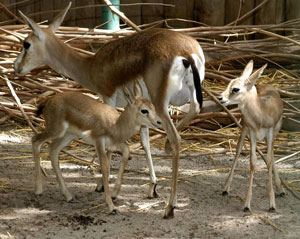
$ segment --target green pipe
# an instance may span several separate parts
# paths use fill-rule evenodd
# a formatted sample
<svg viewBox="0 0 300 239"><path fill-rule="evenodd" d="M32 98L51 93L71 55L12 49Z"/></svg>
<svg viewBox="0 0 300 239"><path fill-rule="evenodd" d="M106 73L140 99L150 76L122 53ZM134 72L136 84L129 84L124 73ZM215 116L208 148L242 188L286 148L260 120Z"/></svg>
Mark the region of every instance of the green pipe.
<svg viewBox="0 0 300 239"><path fill-rule="evenodd" d="M119 17L111 12L111 11L108 6L103 6L102 9L102 13L101 24L102 24L106 22L109 22L107 23L100 28L104 29L111 30L116 30L120 29L119 26ZM118 5L120 4L120 0L111 0L111 3L114 5ZM116 6L117 9L120 9L120 6Z"/></svg>

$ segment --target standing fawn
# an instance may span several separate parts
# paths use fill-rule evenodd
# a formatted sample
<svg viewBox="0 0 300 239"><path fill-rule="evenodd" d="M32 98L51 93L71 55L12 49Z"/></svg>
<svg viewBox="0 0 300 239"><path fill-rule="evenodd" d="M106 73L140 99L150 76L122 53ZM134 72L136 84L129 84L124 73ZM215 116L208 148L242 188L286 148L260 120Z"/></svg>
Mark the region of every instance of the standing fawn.
<svg viewBox="0 0 300 239"><path fill-rule="evenodd" d="M90 97L79 93L65 92L50 98L39 106L38 114L42 112L45 119L46 125L45 131L32 137L33 151L35 163L36 177L36 195L42 194L43 190L40 162L40 149L43 143L50 140L50 159L55 172L60 189L68 202L72 201L72 196L66 187L59 166L58 156L60 151L74 139L80 137L95 145L101 167L103 184L104 188L106 201L110 213L117 212L112 201L108 183L109 171L109 158L106 154L111 154L111 151L120 151L123 157L119 171L117 181L112 196L116 197L121 188L123 174L129 155L129 149L125 141L143 126L157 128L162 124L156 114L154 107L149 100L141 97L141 92L137 88L135 97L128 95L128 103L124 111L120 115L117 110ZM101 179L96 187L100 189Z"/></svg>
<svg viewBox="0 0 300 239"><path fill-rule="evenodd" d="M256 80L260 77L267 64L251 74L253 70L253 61L251 60L247 65L242 73L241 77L235 79L230 82L227 88L221 95L221 103L225 105L237 104L242 114L242 131L237 146L236 153L230 173L226 181L225 188L223 192L223 196L228 195L237 161L243 146L245 137L250 133L250 142L251 146L250 161L250 169L249 186L244 207L244 211L251 211L250 205L252 196L252 186L255 169L256 158L257 160L256 152L257 140L261 140L266 139L267 147L267 152L266 163L269 175L269 189L270 211L275 211L275 197L273 188L272 173L274 171L275 184L282 197L284 195L284 191L278 172L274 163L273 142L281 127L282 122L283 104L278 91L271 85L255 85Z"/></svg>
<svg viewBox="0 0 300 239"><path fill-rule="evenodd" d="M126 104L122 90L123 85L132 89L132 82L138 80L142 87L143 95L150 99L162 121L162 125L167 134L172 156L172 177L171 192L164 216L166 218L173 218L176 203L180 142L178 131L184 127L199 113L202 102L201 82L204 78L205 64L204 54L199 44L194 38L182 33L166 29L152 29L139 32L135 34L112 41L102 46L94 56L83 56L64 43L56 36L55 32L62 22L71 4L57 15L52 23L46 28L42 28L20 11L20 15L33 31L23 42L23 49L13 65L17 74L23 75L42 65L48 65L56 71L78 82L83 86L101 95L104 101L113 107L117 106L121 107ZM145 150L150 173L151 180L148 197L155 197L156 178L151 157L149 141L149 131L147 127L141 127L140 131L142 144ZM190 101L190 111L175 127L168 113L169 104L180 106Z"/></svg>

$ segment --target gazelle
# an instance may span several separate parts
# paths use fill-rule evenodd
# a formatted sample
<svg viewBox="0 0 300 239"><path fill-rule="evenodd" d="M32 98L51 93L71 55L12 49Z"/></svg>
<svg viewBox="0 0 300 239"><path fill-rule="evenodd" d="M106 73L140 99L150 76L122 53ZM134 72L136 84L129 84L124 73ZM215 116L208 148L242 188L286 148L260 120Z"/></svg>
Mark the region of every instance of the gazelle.
<svg viewBox="0 0 300 239"><path fill-rule="evenodd" d="M249 186L244 207L244 211L251 211L250 205L252 197L252 186L255 169L255 163L257 158L256 153L256 148L257 140L261 140L266 139L267 147L267 154L266 163L269 175L269 189L270 211L274 211L276 209L275 202L275 197L273 188L272 171L274 172L275 184L281 196L284 196L284 191L278 172L274 163L273 142L281 127L282 122L283 104L278 91L271 85L263 85L263 84L255 86L255 82L260 76L268 64L266 64L252 74L253 68L253 61L251 60L247 65L242 73L241 77L235 79L230 82L227 88L221 95L221 103L225 105L237 104L242 114L242 131L237 146L236 154L233 163L230 173L226 181L225 188L223 192L223 196L228 195L237 161L243 146L245 137L250 133L251 152L250 155L250 169Z"/></svg>
<svg viewBox="0 0 300 239"><path fill-rule="evenodd" d="M172 178L171 193L164 217L169 218L173 216L176 202L180 141L178 130L182 129L200 110L202 102L201 82L204 78L205 64L204 54L198 42L191 37L185 34L165 29L152 29L139 32L133 35L109 42L100 48L96 55L88 57L80 55L56 37L54 33L61 24L71 4L57 15L48 28L41 28L31 19L27 17L20 11L20 15L33 31L24 41L22 51L14 63L15 72L22 75L41 65L48 65L56 71L75 80L85 87L100 94L105 102L112 106L124 106L126 102L121 90L124 85L132 89L132 82L138 80L142 87L143 94L151 100L161 120L171 146L172 158ZM140 131L142 144L146 152L150 174L151 182L149 193L150 198L155 196L156 179L150 152L149 139L149 131L147 127L142 127ZM168 113L168 104L182 105L190 101L190 111L175 127Z"/></svg>
<svg viewBox="0 0 300 239"><path fill-rule="evenodd" d="M59 94L48 99L39 106L38 113L43 112L46 124L45 131L32 137L33 152L35 161L36 179L36 195L42 194L43 190L40 162L40 149L43 143L47 141L51 141L50 148L50 157L60 189L68 202L72 201L73 197L66 187L59 166L58 156L60 151L74 139L80 137L94 144L100 161L101 166L102 178L106 201L110 213L117 212L112 201L108 183L109 171L109 158L106 154L111 154L111 151L121 151L123 158L120 167L117 181L112 196L116 197L121 188L123 173L129 157L129 146L124 142L143 126L158 128L161 124L159 119L152 104L148 99L141 97L141 91L137 90L136 96L132 97L128 92L128 104L120 116L116 109L106 104L104 104L88 96L78 93L68 92ZM100 179L97 188L101 185Z"/></svg>

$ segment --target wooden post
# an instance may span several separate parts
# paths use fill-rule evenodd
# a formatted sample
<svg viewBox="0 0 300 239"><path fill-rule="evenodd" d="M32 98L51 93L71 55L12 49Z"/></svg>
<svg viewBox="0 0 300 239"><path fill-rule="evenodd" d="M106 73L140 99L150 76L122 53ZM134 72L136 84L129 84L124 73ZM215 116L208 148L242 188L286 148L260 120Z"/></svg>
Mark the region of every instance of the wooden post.
<svg viewBox="0 0 300 239"><path fill-rule="evenodd" d="M167 4L171 4L175 5L175 8L171 7L165 7L164 9L164 13L165 19L170 18L177 18L189 20L194 20L194 9L195 1L193 0L165 0L164 3ZM184 28L193 27L193 23L189 22L179 21L173 22L173 21L169 23L169 25L175 28Z"/></svg>
<svg viewBox="0 0 300 239"><path fill-rule="evenodd" d="M225 1L221 0L196 0L195 3L195 20L201 22L210 26L223 26L225 23ZM214 39L223 40L223 37L219 36L211 36L210 38Z"/></svg>
<svg viewBox="0 0 300 239"><path fill-rule="evenodd" d="M239 18L251 10L255 7L255 0L239 1L241 0L226 0L225 7L225 24L227 24L233 22L238 18ZM252 16L247 19L239 23L238 25L253 25L254 23L254 17Z"/></svg>
<svg viewBox="0 0 300 239"><path fill-rule="evenodd" d="M284 0L272 0L267 3L255 14L255 24L257 25L272 24L276 24L280 23L284 21ZM265 0L256 0L256 5L257 5Z"/></svg>
<svg viewBox="0 0 300 239"><path fill-rule="evenodd" d="M286 19L284 20L290 20L300 18L300 1L298 0L286 0ZM284 34L288 35L293 34L297 34L300 32L296 32L297 31L293 32L287 32Z"/></svg>
<svg viewBox="0 0 300 239"><path fill-rule="evenodd" d="M284 21L284 0L271 0L262 7L255 15L255 25L275 24L276 24L280 23ZM260 34L256 34L255 36L256 40L258 38L263 38L266 37ZM256 0L256 4L260 3L265 0ZM275 32L279 34L284 34L284 32L277 32L279 31Z"/></svg>
<svg viewBox="0 0 300 239"><path fill-rule="evenodd" d="M142 20L142 24L153 23L151 22L162 20L164 19L164 11L163 6L159 6L153 5L154 6L147 5L143 5L141 9L142 9L141 14ZM162 3L162 1L160 0L143 0L144 3Z"/></svg>
<svg viewBox="0 0 300 239"><path fill-rule="evenodd" d="M130 6L128 7L124 6L120 6L121 11L130 19L137 25L141 25L142 21L141 10L142 9L141 5L137 5L135 6ZM124 4L136 3L140 3L143 1L141 0L121 0L121 3Z"/></svg>
<svg viewBox="0 0 300 239"><path fill-rule="evenodd" d="M39 1L40 3L40 7L41 11L49 11L54 9L54 1L45 0L41 0ZM51 13L46 13L41 16L41 21L48 20L50 21L53 20L54 15L51 11ZM46 24L50 24L48 23L50 22L46 23Z"/></svg>
<svg viewBox="0 0 300 239"><path fill-rule="evenodd" d="M76 15L78 11L74 10L70 10L73 8L71 7L75 7L74 0L72 4L72 5L67 14L64 20L63 25L66 26L76 26L76 20L77 16ZM59 10L65 9L69 2L69 1L53 0L53 8ZM57 16L55 15L59 13L58 12L54 12L56 13L53 13L53 17L51 19L47 19L51 21L52 21L54 16Z"/></svg>
<svg viewBox="0 0 300 239"><path fill-rule="evenodd" d="M195 20L206 24L210 26L223 26L225 22L225 1L223 0L196 0L195 3Z"/></svg>
<svg viewBox="0 0 300 239"><path fill-rule="evenodd" d="M95 13L94 8L83 8L81 9L75 10L76 12L76 26L81 27L85 27L92 28L96 26L94 23ZM94 5L94 0L87 0L83 1L77 1L73 3L75 8L76 7L91 5Z"/></svg>

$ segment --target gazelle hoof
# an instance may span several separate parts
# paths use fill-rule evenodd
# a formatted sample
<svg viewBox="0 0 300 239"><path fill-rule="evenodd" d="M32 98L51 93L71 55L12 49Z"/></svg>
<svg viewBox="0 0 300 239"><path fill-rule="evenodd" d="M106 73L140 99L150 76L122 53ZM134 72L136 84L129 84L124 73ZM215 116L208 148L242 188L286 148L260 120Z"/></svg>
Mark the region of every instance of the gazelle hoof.
<svg viewBox="0 0 300 239"><path fill-rule="evenodd" d="M118 210L116 209L114 209L108 214L112 215L116 215L118 212Z"/></svg>
<svg viewBox="0 0 300 239"><path fill-rule="evenodd" d="M244 207L243 211L246 212L251 212L251 209L248 207Z"/></svg>
<svg viewBox="0 0 300 239"><path fill-rule="evenodd" d="M154 185L150 185L149 194L148 195L148 199L158 198L159 196L156 190L157 184L152 184Z"/></svg>
<svg viewBox="0 0 300 239"><path fill-rule="evenodd" d="M68 203L73 204L77 202L72 198L73 199L71 199L67 201Z"/></svg>
<svg viewBox="0 0 300 239"><path fill-rule="evenodd" d="M276 210L276 208L274 207L270 207L269 210L269 212L275 212Z"/></svg>
<svg viewBox="0 0 300 239"><path fill-rule="evenodd" d="M279 197L283 197L287 194L284 192L279 193L277 196Z"/></svg>
<svg viewBox="0 0 300 239"><path fill-rule="evenodd" d="M227 191L223 191L222 194L222 196L228 196L228 192Z"/></svg>
<svg viewBox="0 0 300 239"><path fill-rule="evenodd" d="M40 197L44 194L41 193L35 193L35 196Z"/></svg>
<svg viewBox="0 0 300 239"><path fill-rule="evenodd" d="M97 186L95 190L95 191L101 193L105 192L104 191L104 186L101 186L100 190Z"/></svg>
<svg viewBox="0 0 300 239"><path fill-rule="evenodd" d="M174 218L174 211L175 207L170 205L169 204L165 210L165 213L163 218L165 219L169 219Z"/></svg>
<svg viewBox="0 0 300 239"><path fill-rule="evenodd" d="M37 186L35 191L35 195L39 196L43 194L43 187Z"/></svg>

